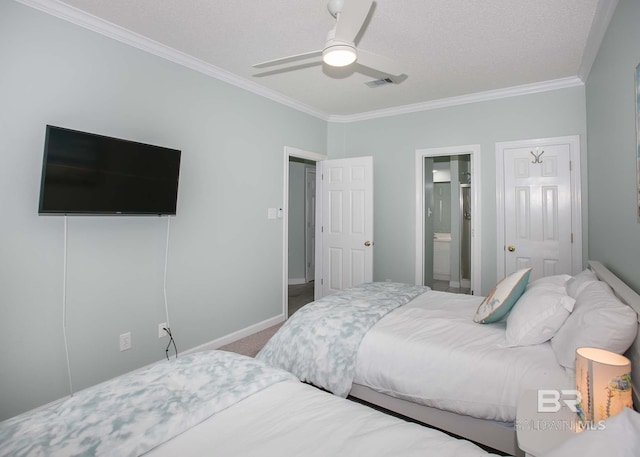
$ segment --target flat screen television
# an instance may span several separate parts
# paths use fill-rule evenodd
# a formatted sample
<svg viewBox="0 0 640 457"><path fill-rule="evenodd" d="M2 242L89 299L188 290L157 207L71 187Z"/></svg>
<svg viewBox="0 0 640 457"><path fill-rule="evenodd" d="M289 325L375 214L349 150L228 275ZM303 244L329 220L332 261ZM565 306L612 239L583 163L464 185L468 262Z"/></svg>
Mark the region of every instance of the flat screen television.
<svg viewBox="0 0 640 457"><path fill-rule="evenodd" d="M47 125L46 130L39 207L39 214L90 214L113 215L176 215L176 209L181 151L172 149Z"/></svg>

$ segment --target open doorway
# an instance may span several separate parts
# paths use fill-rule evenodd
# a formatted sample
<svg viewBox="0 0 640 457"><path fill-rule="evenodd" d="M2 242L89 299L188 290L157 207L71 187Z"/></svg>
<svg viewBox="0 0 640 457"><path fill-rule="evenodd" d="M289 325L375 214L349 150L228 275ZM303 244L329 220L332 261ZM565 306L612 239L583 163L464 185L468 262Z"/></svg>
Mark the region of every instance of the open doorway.
<svg viewBox="0 0 640 457"><path fill-rule="evenodd" d="M480 294L480 248L478 240L480 239L479 182L479 145L426 149L416 151L416 284L427 285L437 290L471 294Z"/></svg>
<svg viewBox="0 0 640 457"><path fill-rule="evenodd" d="M315 258L315 226L316 170L316 161L292 156L289 159L288 248L288 285L287 289L288 297L288 316L290 316L303 306L314 300Z"/></svg>
<svg viewBox="0 0 640 457"><path fill-rule="evenodd" d="M471 185L470 154L425 157L425 165L432 173L434 183L425 186L425 226L434 232L425 237L425 252L424 256L425 268L424 284L435 290L470 294L471 272L470 254L471 236L470 224L471 220L470 197Z"/></svg>
<svg viewBox="0 0 640 457"><path fill-rule="evenodd" d="M294 312L306 303L314 300L315 258L317 250L313 247L313 254L308 253L310 243L315 244L315 231L306 229L307 221L315 225L316 210L310 207L315 206L315 181L313 185L313 192L306 190L307 184L314 176L311 172L315 171L316 163L327 159L325 155L289 147L285 147L284 152L283 219L283 282L282 286L283 306L283 314L286 319ZM311 269L306 266L310 255L314 257ZM290 239L294 246L290 248Z"/></svg>

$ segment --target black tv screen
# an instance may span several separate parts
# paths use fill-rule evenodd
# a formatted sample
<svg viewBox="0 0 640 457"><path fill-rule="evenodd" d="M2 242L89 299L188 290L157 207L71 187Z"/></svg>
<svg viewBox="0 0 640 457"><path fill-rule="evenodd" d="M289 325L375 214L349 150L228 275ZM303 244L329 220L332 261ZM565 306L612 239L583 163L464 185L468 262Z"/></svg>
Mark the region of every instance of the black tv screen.
<svg viewBox="0 0 640 457"><path fill-rule="evenodd" d="M46 130L39 208L39 214L75 214L172 215L176 214L179 171L181 151L152 145L114 138L47 125Z"/></svg>

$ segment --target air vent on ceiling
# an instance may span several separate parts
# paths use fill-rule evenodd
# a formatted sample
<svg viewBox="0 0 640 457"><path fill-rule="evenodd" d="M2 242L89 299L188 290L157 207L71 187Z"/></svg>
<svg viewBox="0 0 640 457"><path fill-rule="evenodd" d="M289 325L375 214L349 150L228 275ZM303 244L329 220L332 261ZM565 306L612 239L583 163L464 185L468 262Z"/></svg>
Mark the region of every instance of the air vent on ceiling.
<svg viewBox="0 0 640 457"><path fill-rule="evenodd" d="M365 83L368 87L373 88L374 88L390 84L392 84L395 82L390 78L382 78L384 79L380 79L371 81Z"/></svg>

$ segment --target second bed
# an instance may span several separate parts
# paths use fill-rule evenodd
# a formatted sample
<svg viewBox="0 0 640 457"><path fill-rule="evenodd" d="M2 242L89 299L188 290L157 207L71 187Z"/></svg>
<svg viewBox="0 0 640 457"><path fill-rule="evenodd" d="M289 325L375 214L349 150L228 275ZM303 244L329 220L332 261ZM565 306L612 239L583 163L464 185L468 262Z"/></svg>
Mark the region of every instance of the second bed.
<svg viewBox="0 0 640 457"><path fill-rule="evenodd" d="M521 454L513 425L520 396L527 390L546 389L572 389L575 385L573 369L559 361L565 352L569 356L576 350L562 340L563 348L555 347L550 340L537 344L513 345L507 338L507 318L487 325L474 322L474 316L484 298L434 291L424 287L389 283L371 283L326 297L304 307L290 318L256 357L268 363L287 370L302 380L344 397L349 395L513 455ZM638 317L632 306L640 306L639 297L603 266L595 262L591 265L598 274L588 271L588 280L577 278L582 289L589 287L581 301L596 301L596 307L611 303L612 309L623 322L620 328L603 329L612 333L609 339L617 352L624 352L636 338ZM557 327L565 325L564 333L569 333L571 325L581 329L587 304L574 307L575 299L560 297L562 305L571 309L563 311L565 320L574 310L573 322L553 324ZM564 283L573 278L567 275L538 281L538 288L566 290ZM627 295L627 304L615 297L610 288L623 290ZM597 310L599 320L608 320L606 311ZM537 318L545 312L541 305L539 310L534 308ZM597 279L611 279L606 286ZM542 326L540 332L550 331Z"/></svg>

